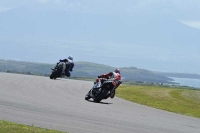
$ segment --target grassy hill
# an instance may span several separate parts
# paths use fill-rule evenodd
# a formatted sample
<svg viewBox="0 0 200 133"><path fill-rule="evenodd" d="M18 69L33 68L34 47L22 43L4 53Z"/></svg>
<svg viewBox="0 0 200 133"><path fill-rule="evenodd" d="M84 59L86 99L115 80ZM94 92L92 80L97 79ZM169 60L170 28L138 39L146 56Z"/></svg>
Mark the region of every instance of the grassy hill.
<svg viewBox="0 0 200 133"><path fill-rule="evenodd" d="M23 73L41 75L49 74L51 73L49 68L53 67L52 66L51 64L38 63L24 62L20 61L6 60L0 60L0 71L5 72L6 72Z"/></svg>
<svg viewBox="0 0 200 133"><path fill-rule="evenodd" d="M4 72L21 73L39 75L43 75L47 76L51 74L51 68L52 68L56 65L54 64L39 63L27 62L18 61L6 60L0 60L0 71ZM172 80L171 79L166 77L159 74L154 74L156 73L147 70L135 68L136 67L123 67L119 69L121 69L121 73L123 78L123 80L132 81L150 82L159 83L168 83ZM99 64L88 62L75 62L75 65L72 74L72 76L77 77L85 77L96 78L98 75L113 71L115 68L115 67Z"/></svg>

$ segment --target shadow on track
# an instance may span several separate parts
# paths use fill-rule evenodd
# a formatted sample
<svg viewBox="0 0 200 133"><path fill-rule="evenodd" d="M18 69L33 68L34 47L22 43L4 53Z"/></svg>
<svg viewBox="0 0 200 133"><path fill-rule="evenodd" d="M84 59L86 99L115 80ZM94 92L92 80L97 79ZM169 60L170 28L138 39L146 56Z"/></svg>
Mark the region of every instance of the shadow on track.
<svg viewBox="0 0 200 133"><path fill-rule="evenodd" d="M51 80L56 80L65 81L68 79L66 78L55 78L57 79L53 79Z"/></svg>
<svg viewBox="0 0 200 133"><path fill-rule="evenodd" d="M112 104L114 103L103 102L99 102L99 104ZM89 102L98 103L91 100L85 100Z"/></svg>

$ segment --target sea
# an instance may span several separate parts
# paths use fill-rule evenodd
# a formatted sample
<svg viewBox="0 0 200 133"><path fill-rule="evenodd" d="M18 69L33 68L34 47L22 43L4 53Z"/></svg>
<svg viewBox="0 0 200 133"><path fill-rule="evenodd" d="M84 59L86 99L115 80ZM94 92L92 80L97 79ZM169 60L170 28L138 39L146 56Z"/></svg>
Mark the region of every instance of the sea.
<svg viewBox="0 0 200 133"><path fill-rule="evenodd" d="M172 78L174 81L173 82L177 83L182 86L186 86L193 87L199 89L200 89L200 79L193 79L187 78L183 78L169 77Z"/></svg>

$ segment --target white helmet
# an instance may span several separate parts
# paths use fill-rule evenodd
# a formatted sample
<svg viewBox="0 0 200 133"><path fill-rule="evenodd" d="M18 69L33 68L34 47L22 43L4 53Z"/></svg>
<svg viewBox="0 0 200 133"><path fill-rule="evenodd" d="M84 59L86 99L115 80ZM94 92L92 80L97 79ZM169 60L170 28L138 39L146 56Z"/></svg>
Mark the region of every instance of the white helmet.
<svg viewBox="0 0 200 133"><path fill-rule="evenodd" d="M68 58L68 59L73 61L73 57L70 55Z"/></svg>

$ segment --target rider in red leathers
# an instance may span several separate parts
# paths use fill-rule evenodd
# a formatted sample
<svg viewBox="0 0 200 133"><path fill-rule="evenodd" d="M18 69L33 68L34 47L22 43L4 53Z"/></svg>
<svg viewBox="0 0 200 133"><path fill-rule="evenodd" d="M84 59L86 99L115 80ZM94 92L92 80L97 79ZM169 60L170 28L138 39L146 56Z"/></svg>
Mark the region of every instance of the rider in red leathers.
<svg viewBox="0 0 200 133"><path fill-rule="evenodd" d="M107 80L112 81L113 89L111 91L105 98L105 99L109 98L107 97L114 98L115 94L115 88L116 90L118 86L122 83L122 79L120 74L120 70L118 69L117 69L113 72L112 72L98 76L98 79L96 81L96 87L100 87L101 85L101 80L105 79L109 79ZM107 82L106 80L105 82Z"/></svg>

